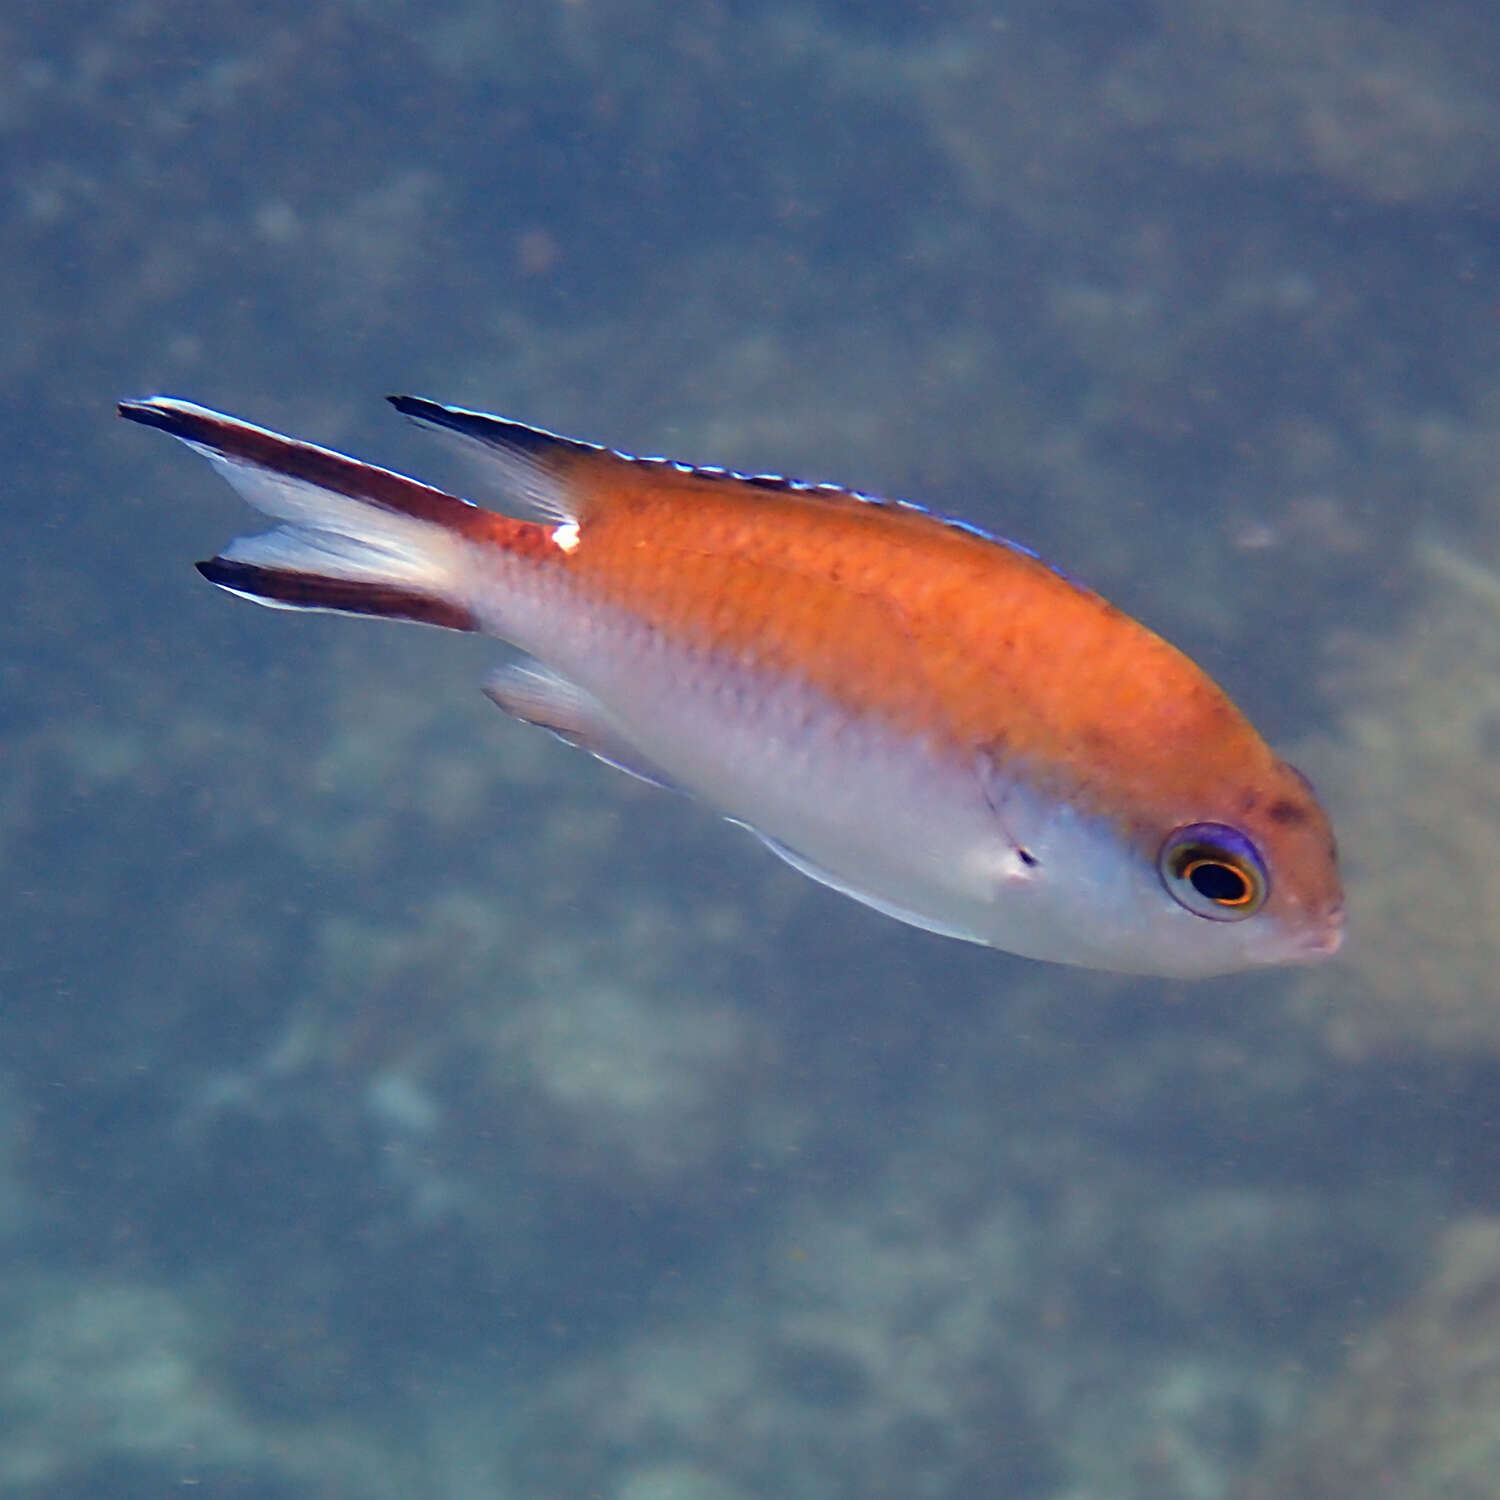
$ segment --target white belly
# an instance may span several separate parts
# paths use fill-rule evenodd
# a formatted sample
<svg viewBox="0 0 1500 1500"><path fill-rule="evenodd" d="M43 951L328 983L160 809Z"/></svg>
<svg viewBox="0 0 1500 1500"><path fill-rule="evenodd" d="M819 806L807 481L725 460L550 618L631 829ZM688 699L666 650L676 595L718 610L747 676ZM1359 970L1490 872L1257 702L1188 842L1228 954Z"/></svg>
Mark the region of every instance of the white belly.
<svg viewBox="0 0 1500 1500"><path fill-rule="evenodd" d="M527 630L510 611L496 633L518 643L594 701L599 722L573 737L606 758L678 788L749 827L803 871L915 925L980 942L993 942L997 874L1012 858L1011 846L998 824L978 768L941 756L921 740L859 717L803 685L669 644L634 621L591 613L580 629Z"/></svg>

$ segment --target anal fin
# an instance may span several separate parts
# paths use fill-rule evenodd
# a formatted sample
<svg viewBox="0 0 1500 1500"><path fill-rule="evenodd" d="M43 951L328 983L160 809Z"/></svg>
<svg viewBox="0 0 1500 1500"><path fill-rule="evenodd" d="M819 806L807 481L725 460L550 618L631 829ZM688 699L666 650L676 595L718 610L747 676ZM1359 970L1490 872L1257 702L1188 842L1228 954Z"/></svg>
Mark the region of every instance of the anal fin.
<svg viewBox="0 0 1500 1500"><path fill-rule="evenodd" d="M531 661L506 665L493 672L484 683L484 693L501 709L524 722L549 730L567 743L583 749L608 764L649 783L670 790L679 789L619 732L598 700L571 681L537 663Z"/></svg>
<svg viewBox="0 0 1500 1500"><path fill-rule="evenodd" d="M751 827L750 831L774 854L803 875L885 915L911 926L943 936L982 944L986 939L968 930L945 923L869 891L836 874L777 840Z"/></svg>

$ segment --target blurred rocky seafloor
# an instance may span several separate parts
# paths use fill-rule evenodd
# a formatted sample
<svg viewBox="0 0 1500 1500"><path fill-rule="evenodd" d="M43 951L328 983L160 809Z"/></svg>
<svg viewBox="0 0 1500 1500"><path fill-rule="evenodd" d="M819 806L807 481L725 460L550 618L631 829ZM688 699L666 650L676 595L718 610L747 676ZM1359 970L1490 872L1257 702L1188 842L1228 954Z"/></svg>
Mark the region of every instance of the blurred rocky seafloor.
<svg viewBox="0 0 1500 1500"><path fill-rule="evenodd" d="M951 1497L1490 1496L1497 1081L1497 500L1500 20L1473 3L835 6L332 3L235 7L60 3L0 26L5 341L13 606L0 621L0 854L7 876L0 1230L9 1260L0 1491L25 1497L157 1494L170 1483L233 1496ZM902 930L797 879L734 830L499 718L473 688L493 654L481 643L236 609L190 571L243 517L181 453L108 425L110 400L163 387L442 480L443 460L379 412L382 390L409 387L629 447L906 493L1021 537L1193 651L1321 785L1341 828L1354 914L1348 958L1311 971L1172 987L1037 967Z"/></svg>

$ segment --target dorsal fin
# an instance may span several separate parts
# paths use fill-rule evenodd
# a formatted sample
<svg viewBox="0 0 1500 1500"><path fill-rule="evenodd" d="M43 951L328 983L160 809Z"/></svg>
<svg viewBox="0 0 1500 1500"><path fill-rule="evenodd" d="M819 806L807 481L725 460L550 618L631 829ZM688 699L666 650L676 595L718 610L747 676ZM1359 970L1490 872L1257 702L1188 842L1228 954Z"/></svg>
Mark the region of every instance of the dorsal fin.
<svg viewBox="0 0 1500 1500"><path fill-rule="evenodd" d="M522 508L531 515L554 524L583 522L576 486L570 482L569 468L609 458L637 469L659 469L711 481L730 481L778 493L841 499L916 514L1038 560L1035 550L980 526L907 500L892 499L828 482L805 481L773 473L749 473L713 465L696 465L660 456L634 455L504 418L411 396L388 396L388 401L401 413L458 441L476 465L483 492L476 498L509 509Z"/></svg>
<svg viewBox="0 0 1500 1500"><path fill-rule="evenodd" d="M733 481L772 491L837 497L925 512L925 508L902 501L892 501L833 483L804 481L773 473L749 473L714 465L697 465L656 455L638 455L573 438L508 419L411 396L387 396L387 400L403 415L458 439L471 454L502 465L503 494L497 498L526 502L548 520L564 521L580 519L562 498L550 493L570 460L594 461L601 456L620 461L636 469L660 469L704 479ZM958 521L963 529L978 530Z"/></svg>
<svg viewBox="0 0 1500 1500"><path fill-rule="evenodd" d="M397 411L454 439L469 459L482 491L480 499L512 510L520 509L553 525L580 521L576 500L560 467L560 458L602 452L598 447L516 422L403 394L386 398Z"/></svg>
<svg viewBox="0 0 1500 1500"><path fill-rule="evenodd" d="M491 450L525 453L543 461L560 449L580 453L607 451L600 445L566 437L546 430L515 421L407 395L387 396L388 402L399 412L419 422L473 439Z"/></svg>

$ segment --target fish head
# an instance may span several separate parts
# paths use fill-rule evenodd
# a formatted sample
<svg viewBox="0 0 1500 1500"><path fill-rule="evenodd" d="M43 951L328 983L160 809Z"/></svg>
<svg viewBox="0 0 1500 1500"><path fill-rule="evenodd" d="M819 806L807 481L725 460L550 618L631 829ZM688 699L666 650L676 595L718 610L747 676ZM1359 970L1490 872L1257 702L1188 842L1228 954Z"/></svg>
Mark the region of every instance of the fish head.
<svg viewBox="0 0 1500 1500"><path fill-rule="evenodd" d="M1125 813L1065 788L1012 782L1002 800L991 796L1012 847L1024 851L1025 859L1006 858L999 883L1005 890L994 908L1003 927L986 940L1031 956L1105 970L1175 978L1201 978L1264 966L1318 961L1338 952L1343 938L1344 900L1332 827L1308 780L1267 751L1250 776L1165 797L1141 799L1137 780Z"/></svg>
<svg viewBox="0 0 1500 1500"><path fill-rule="evenodd" d="M1338 953L1344 933L1344 900L1335 838L1328 818L1306 778L1285 762L1274 759L1256 784L1243 785L1203 815L1176 813L1169 828L1148 828L1136 847L1143 856L1153 854L1161 921L1173 931L1165 946L1185 974L1210 974L1257 966L1318 961Z"/></svg>

